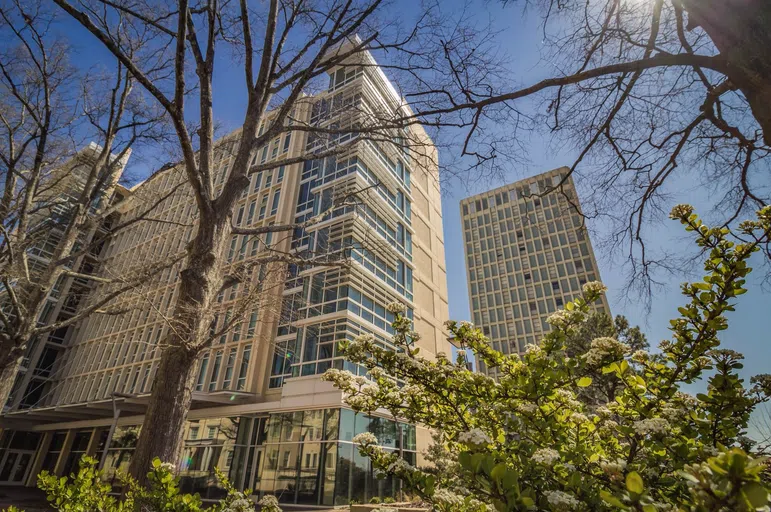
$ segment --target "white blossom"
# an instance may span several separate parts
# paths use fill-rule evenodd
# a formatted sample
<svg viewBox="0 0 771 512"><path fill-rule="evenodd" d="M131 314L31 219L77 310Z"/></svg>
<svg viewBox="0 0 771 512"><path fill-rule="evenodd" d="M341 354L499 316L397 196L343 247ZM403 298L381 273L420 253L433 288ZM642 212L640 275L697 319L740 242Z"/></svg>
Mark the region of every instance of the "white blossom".
<svg viewBox="0 0 771 512"><path fill-rule="evenodd" d="M334 383L339 388L350 388L355 380L356 376L348 370L340 370L335 368L331 368L326 371L322 377L322 380L328 381Z"/></svg>
<svg viewBox="0 0 771 512"><path fill-rule="evenodd" d="M687 414L686 410L676 406L667 404L663 406L661 412L662 416L668 420L675 421Z"/></svg>
<svg viewBox="0 0 771 512"><path fill-rule="evenodd" d="M525 353L529 355L538 355L542 354L542 350L540 346L536 344L527 344L526 347Z"/></svg>
<svg viewBox="0 0 771 512"><path fill-rule="evenodd" d="M406 396L415 396L422 393L423 389L421 386L414 384L409 384L402 387L401 392Z"/></svg>
<svg viewBox="0 0 771 512"><path fill-rule="evenodd" d="M257 504L264 508L270 509L279 507L279 503L277 498L273 495L267 494L260 499Z"/></svg>
<svg viewBox="0 0 771 512"><path fill-rule="evenodd" d="M475 428L469 431L461 433L458 437L458 441L464 443L471 445L477 446L490 444L492 441L487 434L480 429Z"/></svg>
<svg viewBox="0 0 771 512"><path fill-rule="evenodd" d="M570 415L570 419L574 422L577 423L584 423L588 421L588 420L587 416L581 413L575 412Z"/></svg>
<svg viewBox="0 0 771 512"><path fill-rule="evenodd" d="M249 512L254 511L253 503L249 499L243 498L239 498L230 503L227 508L223 509L223 512ZM277 507L277 501L276 504Z"/></svg>
<svg viewBox="0 0 771 512"><path fill-rule="evenodd" d="M643 350L637 350L631 356L634 361L640 362L644 362L648 360L650 356L650 355L647 351Z"/></svg>
<svg viewBox="0 0 771 512"><path fill-rule="evenodd" d="M362 446L375 445L379 444L377 437L373 433L369 432L363 432L353 437L352 441L354 444L358 444Z"/></svg>
<svg viewBox="0 0 771 512"><path fill-rule="evenodd" d="M459 324L461 328L466 327L470 329L472 329L474 328L474 324L472 322L468 321L461 321Z"/></svg>
<svg viewBox="0 0 771 512"><path fill-rule="evenodd" d="M541 448L534 452L531 458L535 463L546 465L551 465L555 463L559 458L559 454L556 450L549 448Z"/></svg>
<svg viewBox="0 0 771 512"><path fill-rule="evenodd" d="M548 316L546 320L549 324L555 327L565 327L570 322L569 312L565 310L557 310L556 312Z"/></svg>
<svg viewBox="0 0 771 512"><path fill-rule="evenodd" d="M545 491L545 494L549 503L555 510L566 511L573 510L579 506L579 501L571 495L561 491L552 490L550 491Z"/></svg>
<svg viewBox="0 0 771 512"><path fill-rule="evenodd" d="M612 475L617 475L622 474L625 469L627 465L626 461L620 458L613 461L606 460L601 462L600 465L601 469L607 474Z"/></svg>
<svg viewBox="0 0 771 512"><path fill-rule="evenodd" d="M633 423L633 427L636 432L641 435L654 434L666 434L670 427L669 422L664 418L650 418L648 419L638 420Z"/></svg>
<svg viewBox="0 0 771 512"><path fill-rule="evenodd" d="M555 391L556 396L561 399L570 400L575 398L575 395L569 390L564 388L560 388Z"/></svg>
<svg viewBox="0 0 771 512"><path fill-rule="evenodd" d="M537 408L536 404L524 402L526 403L521 403L516 406L517 410L522 413L533 414L536 410Z"/></svg>
<svg viewBox="0 0 771 512"><path fill-rule="evenodd" d="M162 462L159 467L159 469L168 472L173 473L176 469L175 465L169 462Z"/></svg>
<svg viewBox="0 0 771 512"><path fill-rule="evenodd" d="M607 357L611 357L615 360L620 359L623 355L629 351L629 346L613 338L607 337L602 337L592 340L590 349L584 355L586 362L591 365L595 365L599 364Z"/></svg>
<svg viewBox="0 0 771 512"><path fill-rule="evenodd" d="M433 501L441 503L450 506L459 507L463 505L463 498L457 494L450 491L446 489L439 489L435 491L433 497Z"/></svg>
<svg viewBox="0 0 771 512"><path fill-rule="evenodd" d="M679 391L675 393L675 397L686 405L694 407L699 403L698 399L692 395L685 392Z"/></svg>
<svg viewBox="0 0 771 512"><path fill-rule="evenodd" d="M591 281L584 284L582 289L585 294L594 293L603 293L607 291L607 287L598 281Z"/></svg>
<svg viewBox="0 0 771 512"><path fill-rule="evenodd" d="M366 411L371 410L376 408L372 402L372 398L365 395L352 395L345 398L345 402L353 409L359 411Z"/></svg>
<svg viewBox="0 0 771 512"><path fill-rule="evenodd" d="M412 467L407 461L401 458L398 458L392 463L388 467L386 472L392 473L400 471L411 471Z"/></svg>
<svg viewBox="0 0 771 512"><path fill-rule="evenodd" d="M690 216L693 212L693 206L686 204L679 204L672 208L670 215L670 218L675 219L679 219L684 217L686 218Z"/></svg>
<svg viewBox="0 0 771 512"><path fill-rule="evenodd" d="M390 303L386 306L386 310L391 313L396 315L397 314L403 314L406 310L406 308L404 304L395 301Z"/></svg>
<svg viewBox="0 0 771 512"><path fill-rule="evenodd" d="M256 503L260 506L262 510L276 510L280 511L281 509L278 503L278 499L273 495L266 495Z"/></svg>

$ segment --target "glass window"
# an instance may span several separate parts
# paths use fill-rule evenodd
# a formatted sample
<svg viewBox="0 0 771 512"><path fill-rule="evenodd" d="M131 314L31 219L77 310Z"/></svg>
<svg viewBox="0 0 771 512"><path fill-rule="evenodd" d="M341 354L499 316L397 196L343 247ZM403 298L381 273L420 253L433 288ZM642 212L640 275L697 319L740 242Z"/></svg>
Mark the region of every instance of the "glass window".
<svg viewBox="0 0 771 512"><path fill-rule="evenodd" d="M326 409L325 419L324 434L323 440L334 440L338 439L338 435L340 420L340 409Z"/></svg>
<svg viewBox="0 0 771 512"><path fill-rule="evenodd" d="M338 443L337 448L337 465L335 473L335 482L336 486L335 495L335 501L334 505L348 505L351 498L351 473L353 469L353 453L356 448L350 443Z"/></svg>
<svg viewBox="0 0 771 512"><path fill-rule="evenodd" d="M274 193L273 197L273 201L272 202L270 215L273 215L277 213L280 197L280 190L278 190Z"/></svg>
<svg viewBox="0 0 771 512"><path fill-rule="evenodd" d="M245 389L250 356L251 351L251 347L247 345L244 349L242 360L239 372L239 377L237 383L237 390L241 390Z"/></svg>
<svg viewBox="0 0 771 512"><path fill-rule="evenodd" d="M197 391L202 391L207 370L208 369L209 355L210 354L206 353L201 360L200 366L199 373L195 389Z"/></svg>

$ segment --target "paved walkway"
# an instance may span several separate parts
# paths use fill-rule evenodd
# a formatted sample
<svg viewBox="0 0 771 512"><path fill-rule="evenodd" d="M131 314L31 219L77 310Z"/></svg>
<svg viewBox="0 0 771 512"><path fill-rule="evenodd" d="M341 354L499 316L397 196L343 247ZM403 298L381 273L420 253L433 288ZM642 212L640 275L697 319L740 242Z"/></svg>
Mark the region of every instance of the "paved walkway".
<svg viewBox="0 0 771 512"><path fill-rule="evenodd" d="M25 512L49 512L53 510L48 504L44 493L40 490L36 488L11 486L0 486L0 510L4 510L13 505Z"/></svg>

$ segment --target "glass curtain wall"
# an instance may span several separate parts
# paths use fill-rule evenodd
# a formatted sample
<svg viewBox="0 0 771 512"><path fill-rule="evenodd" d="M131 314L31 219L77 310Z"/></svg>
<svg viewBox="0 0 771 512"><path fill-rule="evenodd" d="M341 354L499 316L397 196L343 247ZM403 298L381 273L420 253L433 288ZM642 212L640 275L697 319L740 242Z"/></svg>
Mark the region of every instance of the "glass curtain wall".
<svg viewBox="0 0 771 512"><path fill-rule="evenodd" d="M238 441L243 441L239 435L241 422L248 419L239 417L229 418L211 418L188 421L186 425L184 446L179 471L181 492L194 493L199 493L203 499L218 499L224 497L226 492L222 487L216 476L215 467L228 476L231 472Z"/></svg>
<svg viewBox="0 0 771 512"><path fill-rule="evenodd" d="M377 479L368 458L362 457L352 442L353 436L362 432L373 432L387 451L400 451L410 464L416 463L416 443L414 426L383 418L357 414L347 409L327 409L295 412L271 415L265 423L263 461L252 486L258 496L273 494L283 503L329 506L347 504L352 501L365 502L374 496L398 498L398 482L388 479Z"/></svg>
<svg viewBox="0 0 771 512"><path fill-rule="evenodd" d="M179 467L180 487L183 492L198 493L205 499L219 499L226 494L216 477L215 468L223 472L238 489L251 489L259 498L267 494L275 495L281 503L324 506L344 505L354 501L364 503L376 496L399 498L399 482L389 478L377 479L368 458L360 456L352 440L355 435L365 432L372 432L386 450L402 453L403 458L414 465L416 461L416 437L414 425L396 422L391 419L355 413L347 409L332 408L273 414L263 417L245 416L191 420L186 423L184 447ZM126 472L139 435L140 426L121 426L116 429L108 450L104 451L105 431L98 431L97 455L104 454L104 479L116 485L118 472ZM92 434L91 430L76 433L72 451L68 454L67 463L72 469L85 450ZM50 469L60 455L66 432L55 432L46 460Z"/></svg>

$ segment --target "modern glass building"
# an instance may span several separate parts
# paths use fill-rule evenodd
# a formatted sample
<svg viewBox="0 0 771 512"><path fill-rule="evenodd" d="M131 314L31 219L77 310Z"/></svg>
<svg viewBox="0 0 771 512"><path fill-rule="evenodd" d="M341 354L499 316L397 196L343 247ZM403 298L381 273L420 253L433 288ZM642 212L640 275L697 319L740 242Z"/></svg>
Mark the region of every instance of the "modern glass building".
<svg viewBox="0 0 771 512"><path fill-rule="evenodd" d="M571 175L562 183L569 168L563 167L464 199L460 203L464 232L464 245L472 320L491 340L495 349L506 354L524 352L526 345L536 343L550 328L547 317L581 294L583 284L601 279L591 243L580 213L580 201ZM607 300L605 296L591 307L597 311L611 314ZM487 369L480 360L479 371L495 376L495 372Z"/></svg>
<svg viewBox="0 0 771 512"><path fill-rule="evenodd" d="M280 162L314 151L321 142L304 131L289 131L253 154L254 164L274 163L273 169L254 173L233 214L234 226L252 227L298 222L325 213L322 221L287 235L233 236L224 256L229 268L276 251L304 254L339 254L348 259L350 265L330 267L259 266L250 277L263 286L259 301L243 312L243 289L236 285L223 291L218 298L212 347L201 356L186 433L183 465L179 468L185 488L214 499L220 491L212 469L219 466L237 485L254 489L257 494L275 493L282 502L324 506L393 495L398 483L375 480L366 460L361 458L350 442L355 433L372 430L388 449L397 450L412 463L431 438L427 430L379 416L357 416L344 406L342 393L319 377L329 368L346 368L363 376L366 371L345 361L338 342L368 332L389 347L392 316L384 307L395 300L406 304L424 354L450 351L442 326L448 315L441 209L435 147L419 126L393 135L395 144L342 135L332 142L347 149L336 155L285 165ZM91 317L75 326L60 343L62 350L33 399L21 399L0 418L4 430L0 439L0 485L32 485L41 468L65 475L83 453L98 455L109 476L129 462L151 389L168 323L163 319L173 306L180 265L163 270L154 281L118 300L125 313ZM196 208L182 169L172 166L131 189L121 189L120 222L136 219L147 203L163 198L152 217L162 222L141 221L118 233L98 253L99 268L114 274L184 249L195 230ZM340 121L340 105L354 105L357 115L406 107L369 54L331 71L327 91L304 99L295 112L296 121L323 126ZM238 133L223 137L217 144L215 188L221 188L231 165ZM417 150L406 140L422 142ZM241 322L229 321L239 313Z"/></svg>

